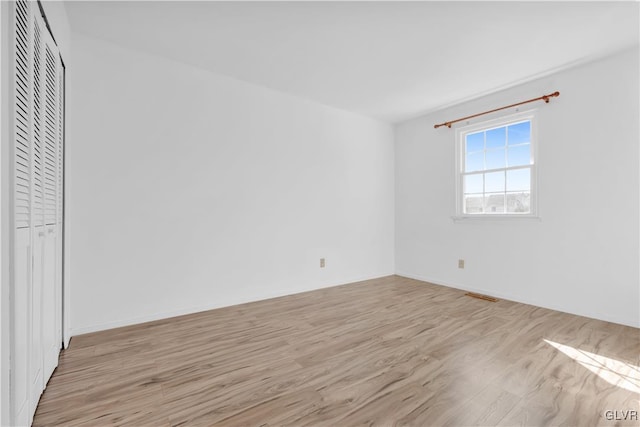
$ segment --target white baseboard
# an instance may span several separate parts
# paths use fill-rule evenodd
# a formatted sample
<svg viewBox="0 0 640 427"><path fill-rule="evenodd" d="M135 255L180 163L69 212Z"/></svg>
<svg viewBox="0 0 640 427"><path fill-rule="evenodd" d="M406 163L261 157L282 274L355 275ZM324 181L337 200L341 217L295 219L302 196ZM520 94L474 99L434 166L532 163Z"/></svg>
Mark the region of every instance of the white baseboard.
<svg viewBox="0 0 640 427"><path fill-rule="evenodd" d="M138 317L71 329L71 337L73 336L127 326L215 309L291 295L362 281L376 279L389 276L394 274L400 276L438 285L470 292L480 293L502 299L567 313L615 323L640 329L640 324L635 324L631 321L607 314L600 313L580 312L570 311L565 308L544 302L524 299L512 294L507 294L490 290L454 284L434 278L401 271L392 273L358 277L325 284L321 286L301 290L296 292L286 291L278 291L265 293L259 296L218 303L212 303L165 312L156 313ZM67 340L65 348L69 345Z"/></svg>
<svg viewBox="0 0 640 427"><path fill-rule="evenodd" d="M282 291L267 292L261 295L249 298L240 298L232 300L227 300L222 303L210 303L195 307L183 308L176 310L151 314L128 319L102 323L83 327L71 328L71 337L83 334L95 332L159 320L184 315L197 313L214 309L228 307L253 302L302 293L320 289L343 285L356 282L381 278L393 275L395 273L391 273L371 276L364 276L328 283L321 286L292 292L290 290Z"/></svg>
<svg viewBox="0 0 640 427"><path fill-rule="evenodd" d="M408 278L438 285L470 292L478 293L502 299L557 311L590 318L628 326L635 328L640 328L640 323L634 324L633 320L625 319L606 313L596 313L587 311L579 312L572 311L560 306L530 299L524 299L516 295L498 292L488 289L482 289L463 285L453 284L434 278L414 274L405 272L395 272L396 275Z"/></svg>

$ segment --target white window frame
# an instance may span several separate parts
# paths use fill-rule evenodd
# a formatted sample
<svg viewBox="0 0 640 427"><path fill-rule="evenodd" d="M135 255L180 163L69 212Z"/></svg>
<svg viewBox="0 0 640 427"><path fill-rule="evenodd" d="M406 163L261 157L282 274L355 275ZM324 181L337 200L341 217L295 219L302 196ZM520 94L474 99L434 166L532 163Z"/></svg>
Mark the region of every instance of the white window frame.
<svg viewBox="0 0 640 427"><path fill-rule="evenodd" d="M538 200L538 154L537 109L533 109L477 123L456 129L455 175L456 179L456 212L453 221L475 219L481 220L524 219L539 219ZM531 172L530 205L530 213L512 213L464 213L464 196L463 181L466 149L465 145L466 135L477 132L505 126L527 120L531 122L530 151L531 160L530 167ZM482 171L497 171L519 169L523 166L515 166Z"/></svg>

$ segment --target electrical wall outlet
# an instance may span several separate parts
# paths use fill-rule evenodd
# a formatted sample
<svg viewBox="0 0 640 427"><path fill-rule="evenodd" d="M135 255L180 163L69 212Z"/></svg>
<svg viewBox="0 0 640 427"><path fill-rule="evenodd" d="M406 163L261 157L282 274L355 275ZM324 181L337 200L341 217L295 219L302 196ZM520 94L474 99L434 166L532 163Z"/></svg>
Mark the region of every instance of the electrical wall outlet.
<svg viewBox="0 0 640 427"><path fill-rule="evenodd" d="M459 259L458 262L458 268L460 269L464 269L465 265L465 263L464 259Z"/></svg>
<svg viewBox="0 0 640 427"><path fill-rule="evenodd" d="M325 268L325 258L320 258L320 268Z"/></svg>

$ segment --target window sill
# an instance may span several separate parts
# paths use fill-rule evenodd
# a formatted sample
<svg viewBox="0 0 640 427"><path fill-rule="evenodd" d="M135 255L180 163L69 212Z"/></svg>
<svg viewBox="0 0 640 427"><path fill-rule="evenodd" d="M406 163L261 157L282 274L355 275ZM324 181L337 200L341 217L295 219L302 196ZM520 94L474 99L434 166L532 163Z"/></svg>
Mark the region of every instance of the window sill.
<svg viewBox="0 0 640 427"><path fill-rule="evenodd" d="M542 221L541 217L534 215L464 215L460 216L452 216L451 218L455 223L472 222L500 222L504 221L509 222L515 221L516 222L522 221L523 222L540 222Z"/></svg>

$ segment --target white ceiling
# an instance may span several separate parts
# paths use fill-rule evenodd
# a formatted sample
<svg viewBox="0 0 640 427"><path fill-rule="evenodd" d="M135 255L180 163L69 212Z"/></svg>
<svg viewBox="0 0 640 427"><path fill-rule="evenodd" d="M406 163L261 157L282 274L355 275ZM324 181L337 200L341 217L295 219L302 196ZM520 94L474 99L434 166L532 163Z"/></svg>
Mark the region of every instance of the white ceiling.
<svg viewBox="0 0 640 427"><path fill-rule="evenodd" d="M236 78L347 110L394 122L499 88L507 86L574 63L607 55L638 44L639 13L637 2L477 2L69 2L65 5L73 31L136 49L150 52Z"/></svg>

